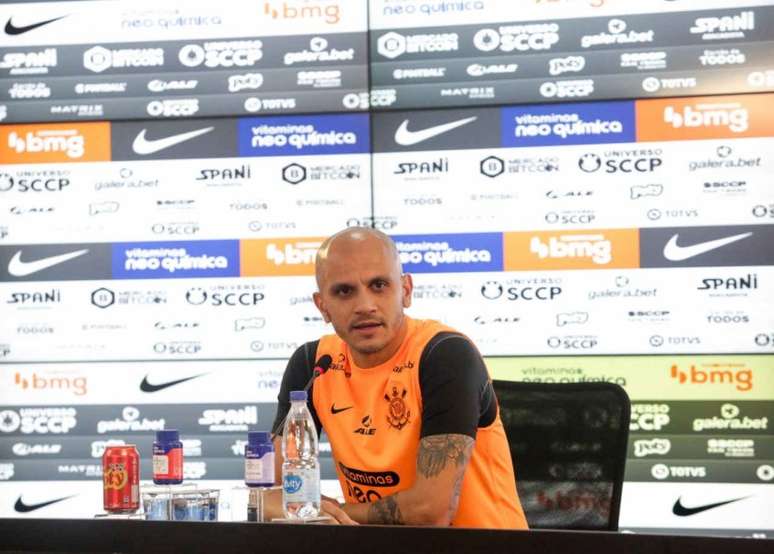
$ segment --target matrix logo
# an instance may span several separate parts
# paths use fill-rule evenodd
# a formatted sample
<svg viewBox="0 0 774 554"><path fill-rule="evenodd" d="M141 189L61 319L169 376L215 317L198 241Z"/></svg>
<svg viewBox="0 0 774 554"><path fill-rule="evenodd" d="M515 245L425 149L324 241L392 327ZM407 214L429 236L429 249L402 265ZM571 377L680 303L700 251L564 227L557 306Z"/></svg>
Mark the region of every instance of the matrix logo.
<svg viewBox="0 0 774 554"><path fill-rule="evenodd" d="M664 123L670 123L674 129L687 128L711 128L724 127L734 133L741 133L747 131L749 127L749 111L738 103L720 104L707 103L709 104L699 104L693 107L689 105L682 106L682 110L673 106L666 106L663 113Z"/></svg>
<svg viewBox="0 0 774 554"><path fill-rule="evenodd" d="M330 25L338 24L341 18L341 7L338 2L327 2L323 1L315 2L311 2L307 1L300 5L296 3L285 1L280 2L274 1L266 1L264 4L264 15L276 20L289 20L293 21L304 20L321 20Z"/></svg>
<svg viewBox="0 0 774 554"><path fill-rule="evenodd" d="M746 392L753 389L753 371L742 364L722 364L716 363L703 365L698 368L694 363L685 372L676 364L671 366L670 375L673 380L677 380L679 384L710 385L726 385L733 386L737 391Z"/></svg>

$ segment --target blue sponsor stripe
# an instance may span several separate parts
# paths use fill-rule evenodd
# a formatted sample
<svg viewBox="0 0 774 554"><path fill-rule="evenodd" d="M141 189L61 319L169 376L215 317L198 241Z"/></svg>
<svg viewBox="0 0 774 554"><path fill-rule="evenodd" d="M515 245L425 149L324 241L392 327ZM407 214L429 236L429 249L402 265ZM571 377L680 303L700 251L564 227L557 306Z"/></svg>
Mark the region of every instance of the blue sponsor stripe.
<svg viewBox="0 0 774 554"><path fill-rule="evenodd" d="M243 118L238 121L238 146L240 156L280 156L370 153L369 119L367 114L338 114L336 115L311 115Z"/></svg>
<svg viewBox="0 0 774 554"><path fill-rule="evenodd" d="M635 101L616 101L515 107L505 107L501 109L501 147L527 147L567 145L636 142L635 115Z"/></svg>
<svg viewBox="0 0 774 554"><path fill-rule="evenodd" d="M392 237L396 243L403 265L403 271L411 273L453 273L503 271L503 233L469 233L464 234L400 235L396 235Z"/></svg>
<svg viewBox="0 0 774 554"><path fill-rule="evenodd" d="M203 241L177 241L116 243L112 245L112 278L117 279L197 278L208 277L239 277L239 240L205 240Z"/></svg>

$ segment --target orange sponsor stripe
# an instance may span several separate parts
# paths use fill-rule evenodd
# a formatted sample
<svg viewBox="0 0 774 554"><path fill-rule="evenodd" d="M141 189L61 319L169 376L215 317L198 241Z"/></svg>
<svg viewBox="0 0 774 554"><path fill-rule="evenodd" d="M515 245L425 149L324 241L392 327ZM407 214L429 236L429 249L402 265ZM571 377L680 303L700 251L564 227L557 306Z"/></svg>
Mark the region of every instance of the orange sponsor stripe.
<svg viewBox="0 0 774 554"><path fill-rule="evenodd" d="M639 268L639 231L634 229L554 231L508 232L504 234L504 263L506 271L533 270L603 269L618 268Z"/></svg>
<svg viewBox="0 0 774 554"><path fill-rule="evenodd" d="M0 126L0 163L13 164L54 163L110 161L111 155L110 122L89 122L87 123L64 123L5 125Z"/></svg>
<svg viewBox="0 0 774 554"><path fill-rule="evenodd" d="M314 262L316 253L325 238L317 237L303 237L299 238L248 239L240 241L240 274L245 277L252 276L305 276L314 274Z"/></svg>
<svg viewBox="0 0 774 554"><path fill-rule="evenodd" d="M774 94L750 94L707 97L636 100L636 117L637 141L661 141L715 139L774 136Z"/></svg>

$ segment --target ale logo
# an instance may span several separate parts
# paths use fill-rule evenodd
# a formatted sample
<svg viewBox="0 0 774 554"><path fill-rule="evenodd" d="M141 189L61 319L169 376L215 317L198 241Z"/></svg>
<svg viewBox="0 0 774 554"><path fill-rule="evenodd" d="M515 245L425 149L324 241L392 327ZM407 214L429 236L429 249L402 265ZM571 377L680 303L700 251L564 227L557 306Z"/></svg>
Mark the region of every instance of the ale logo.
<svg viewBox="0 0 774 554"><path fill-rule="evenodd" d="M294 475L286 475L283 480L283 489L286 494L293 494L298 492L301 488L303 484L303 480L300 476Z"/></svg>
<svg viewBox="0 0 774 554"><path fill-rule="evenodd" d="M122 490L128 481L128 474L124 464L115 463L117 464L109 464L104 473L104 488L107 490L113 489L118 490Z"/></svg>

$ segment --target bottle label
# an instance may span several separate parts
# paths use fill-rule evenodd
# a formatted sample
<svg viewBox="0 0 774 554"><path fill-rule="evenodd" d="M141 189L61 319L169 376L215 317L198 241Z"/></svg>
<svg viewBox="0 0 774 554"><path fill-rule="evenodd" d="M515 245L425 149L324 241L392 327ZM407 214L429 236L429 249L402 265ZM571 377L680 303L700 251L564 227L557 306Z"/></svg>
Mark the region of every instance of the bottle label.
<svg viewBox="0 0 774 554"><path fill-rule="evenodd" d="M274 452L268 452L259 458L245 458L245 481L249 484L263 484L272 485L274 482Z"/></svg>
<svg viewBox="0 0 774 554"><path fill-rule="evenodd" d="M154 479L164 479L177 480L183 478L183 452L182 448L172 448L165 454L154 454L152 458L153 474Z"/></svg>
<svg viewBox="0 0 774 554"><path fill-rule="evenodd" d="M319 467L315 468L286 468L283 472L283 494L285 503L304 503L309 502L320 503L320 484Z"/></svg>

